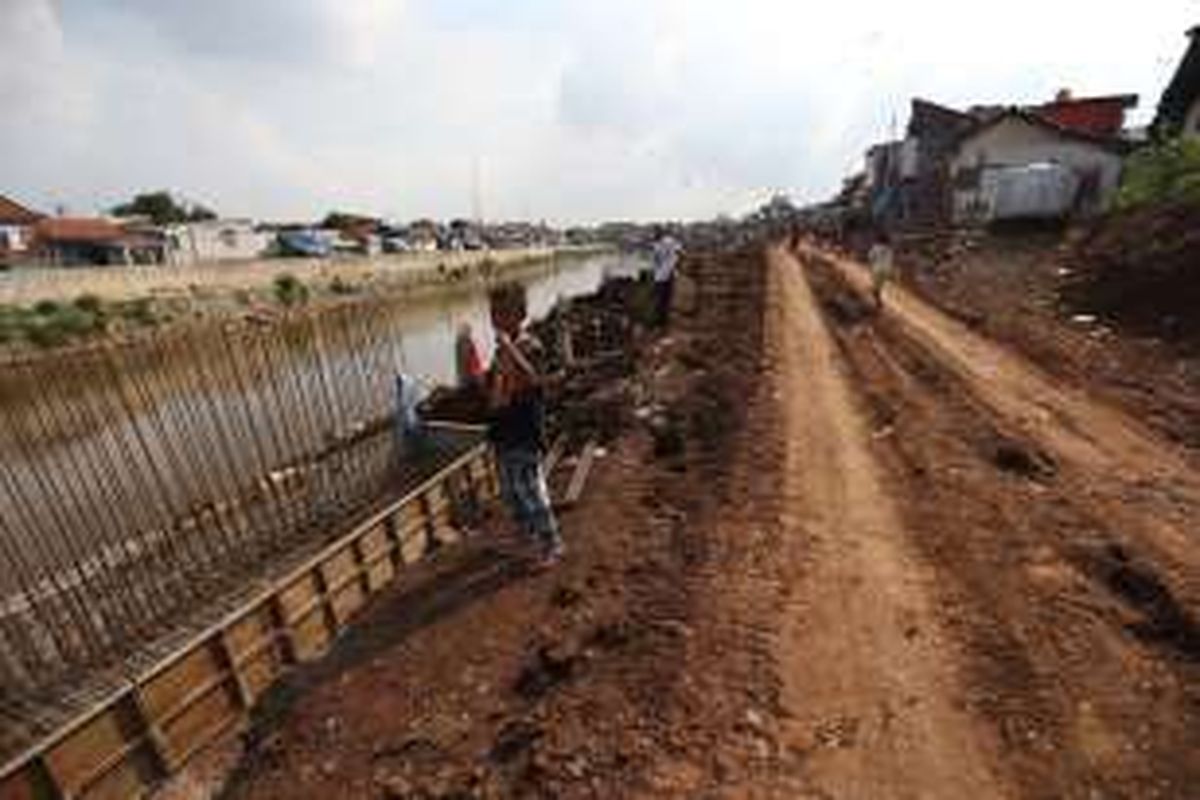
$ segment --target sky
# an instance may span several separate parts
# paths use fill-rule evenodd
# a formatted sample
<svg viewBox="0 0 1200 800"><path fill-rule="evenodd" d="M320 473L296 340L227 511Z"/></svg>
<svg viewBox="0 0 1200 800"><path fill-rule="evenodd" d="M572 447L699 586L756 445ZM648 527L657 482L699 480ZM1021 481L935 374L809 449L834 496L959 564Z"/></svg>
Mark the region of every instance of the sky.
<svg viewBox="0 0 1200 800"><path fill-rule="evenodd" d="M143 191L165 188L228 215L278 220L311 219L337 208L393 218L475 216L588 223L608 219L696 219L745 213L777 191L803 202L827 198L861 162L866 146L902 132L912 96L953 105L1037 103L1067 86L1076 94L1138 93L1142 100L1133 122L1147 122L1186 45L1185 30L1200 22L1200 0L1147 0L1140 7L1089 0L1017 0L985 5L940 0L803 2L780 0L0 0L0 192L47 211L93 214Z"/></svg>

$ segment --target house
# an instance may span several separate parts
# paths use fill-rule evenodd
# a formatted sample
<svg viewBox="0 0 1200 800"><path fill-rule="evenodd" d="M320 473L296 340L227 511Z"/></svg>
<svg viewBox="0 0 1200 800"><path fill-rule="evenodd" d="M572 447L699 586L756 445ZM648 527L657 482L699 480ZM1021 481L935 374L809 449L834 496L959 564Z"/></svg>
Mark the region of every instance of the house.
<svg viewBox="0 0 1200 800"><path fill-rule="evenodd" d="M258 230L249 219L220 219L191 222L167 226L163 231L164 237L165 263L175 266L187 266L199 264L244 261L262 257L270 247L275 238L269 233Z"/></svg>
<svg viewBox="0 0 1200 800"><path fill-rule="evenodd" d="M999 186L1011 186L1020 176L1012 170L1037 165L1058 165L1060 176L1052 181L1059 186L1063 169L1075 178L1075 190L1065 203L1064 213L1093 213L1100 210L1117 187L1120 179L1124 153L1128 146L1123 140L1110 136L1093 134L1081 128L1061 126L1037 111L1013 107L963 133L954 144L948 164L951 179L953 218L960 223L993 221L996 217L996 191ZM1039 186L1047 185L1046 170L1036 170L1026 173ZM992 173L1004 171L1003 181Z"/></svg>
<svg viewBox="0 0 1200 800"><path fill-rule="evenodd" d="M909 224L923 226L942 224L952 217L948 197L949 173L948 160L958 139L987 116L975 117L921 98L913 98L906 136L911 164L901 199L901 218Z"/></svg>
<svg viewBox="0 0 1200 800"><path fill-rule="evenodd" d="M1138 94L1128 94L1075 98L1067 88L1059 92L1054 101L1029 109L1041 117L1060 127L1100 137L1117 138L1124 132L1127 112L1138 105Z"/></svg>
<svg viewBox="0 0 1200 800"><path fill-rule="evenodd" d="M0 195L0 264L7 264L30 256L33 241L33 229L44 216L7 197Z"/></svg>
<svg viewBox="0 0 1200 800"><path fill-rule="evenodd" d="M438 249L441 233L440 228L436 222L426 219L413 221L409 226L407 240L413 250L418 251L433 251Z"/></svg>
<svg viewBox="0 0 1200 800"><path fill-rule="evenodd" d="M1160 100L1152 129L1157 136L1164 137L1183 135L1200 136L1200 25L1188 30L1189 45L1183 58Z"/></svg>
<svg viewBox="0 0 1200 800"><path fill-rule="evenodd" d="M163 256L161 239L146 234L128 231L112 221L104 218L47 217L42 219L33 227L33 250L38 260L52 266L119 265L161 263Z"/></svg>

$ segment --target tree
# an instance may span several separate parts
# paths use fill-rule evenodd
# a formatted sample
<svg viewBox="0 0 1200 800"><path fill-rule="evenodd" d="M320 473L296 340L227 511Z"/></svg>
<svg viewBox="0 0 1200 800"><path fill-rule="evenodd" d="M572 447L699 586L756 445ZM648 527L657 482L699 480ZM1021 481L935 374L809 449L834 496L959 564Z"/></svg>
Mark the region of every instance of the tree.
<svg viewBox="0 0 1200 800"><path fill-rule="evenodd" d="M331 211L325 217L321 223L322 228L344 231L357 230L365 228L375 228L380 224L378 219L365 215L336 211Z"/></svg>
<svg viewBox="0 0 1200 800"><path fill-rule="evenodd" d="M175 223L210 220L218 218L216 213L199 204L188 205L178 201L167 191L162 190L154 192L137 194L132 201L117 206L112 209L112 214L119 217L146 216L156 225L163 225Z"/></svg>

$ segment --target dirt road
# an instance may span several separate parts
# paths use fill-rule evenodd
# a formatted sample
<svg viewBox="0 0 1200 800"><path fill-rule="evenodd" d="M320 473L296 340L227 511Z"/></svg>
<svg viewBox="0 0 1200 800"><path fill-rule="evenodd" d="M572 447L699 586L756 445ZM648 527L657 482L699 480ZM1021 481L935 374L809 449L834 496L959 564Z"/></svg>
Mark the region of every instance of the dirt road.
<svg viewBox="0 0 1200 800"><path fill-rule="evenodd" d="M776 371L777 391L789 401L785 408L787 453L783 483L787 504L783 523L788 556L800 559L799 577L785 615L782 658L786 701L796 718L788 733L802 749L813 754L806 770L810 784L835 797L903 797L946 798L1010 796L994 777L990 736L953 704L959 693L955 649L938 622L929 588L935 578L913 552L898 511L883 484L870 447L870 434L809 287L792 257L776 249L771 255L767 327L769 354Z"/></svg>
<svg viewBox="0 0 1200 800"><path fill-rule="evenodd" d="M637 425L624 433L601 464L581 504L563 519L571 553L560 570L533 578L503 567L484 541L463 547L378 605L330 660L294 680L281 713L258 726L229 795L241 797L469 798L473 797L890 798L1194 798L1200 779L1200 646L1193 520L1200 518L1200 494L1191 460L1131 419L896 291L883 315L872 315L858 290L859 268L808 250L800 258L776 248L766 254L696 256L690 267L699 289L693 308L649 353L630 392L672 424L672 436Z"/></svg>

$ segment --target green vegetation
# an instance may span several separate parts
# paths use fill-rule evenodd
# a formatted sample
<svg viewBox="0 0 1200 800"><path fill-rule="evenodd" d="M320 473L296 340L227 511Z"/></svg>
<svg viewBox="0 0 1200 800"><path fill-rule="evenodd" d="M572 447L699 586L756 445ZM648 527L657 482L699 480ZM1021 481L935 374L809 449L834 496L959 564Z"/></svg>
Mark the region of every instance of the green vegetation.
<svg viewBox="0 0 1200 800"><path fill-rule="evenodd" d="M273 290L277 303L289 308L307 303L309 292L308 287L295 276L289 273L282 273L275 278L273 284Z"/></svg>
<svg viewBox="0 0 1200 800"><path fill-rule="evenodd" d="M329 284L329 290L332 294L339 295L350 295L358 293L359 287L355 284L346 280L340 276L335 276Z"/></svg>
<svg viewBox="0 0 1200 800"><path fill-rule="evenodd" d="M117 303L117 314L126 322L145 327L156 324L159 320L151 298L144 297Z"/></svg>
<svg viewBox="0 0 1200 800"><path fill-rule="evenodd" d="M1122 182L1113 203L1114 210L1123 211L1154 205L1182 203L1200 205L1200 139L1188 137L1168 140L1150 146L1132 155L1127 161Z"/></svg>
<svg viewBox="0 0 1200 800"><path fill-rule="evenodd" d="M130 202L116 206L112 210L113 215L121 217L146 216L156 225L217 219L216 213L202 205L179 202L166 190L139 194Z"/></svg>

